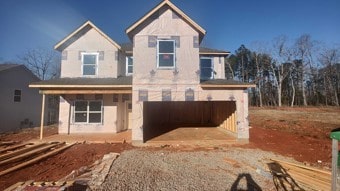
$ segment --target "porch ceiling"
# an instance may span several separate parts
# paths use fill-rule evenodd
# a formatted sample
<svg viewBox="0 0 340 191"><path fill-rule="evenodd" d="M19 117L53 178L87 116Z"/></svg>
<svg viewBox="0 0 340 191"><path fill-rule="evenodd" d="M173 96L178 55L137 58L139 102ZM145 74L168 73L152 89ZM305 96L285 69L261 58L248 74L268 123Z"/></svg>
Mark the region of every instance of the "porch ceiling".
<svg viewBox="0 0 340 191"><path fill-rule="evenodd" d="M36 88L40 89L40 94L102 94L125 93L132 93L132 77L128 76L129 77L109 78L62 78L43 81L31 83L29 86L31 88Z"/></svg>

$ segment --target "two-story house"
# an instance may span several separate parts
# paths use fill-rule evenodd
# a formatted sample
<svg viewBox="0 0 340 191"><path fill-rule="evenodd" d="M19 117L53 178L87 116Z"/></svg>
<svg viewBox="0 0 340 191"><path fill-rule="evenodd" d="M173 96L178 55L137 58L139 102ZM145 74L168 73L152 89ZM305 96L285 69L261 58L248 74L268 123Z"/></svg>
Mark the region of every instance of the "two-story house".
<svg viewBox="0 0 340 191"><path fill-rule="evenodd" d="M230 52L201 47L199 46L207 32L171 2L164 0L125 30L132 43L118 44L92 23L89 20L56 45L55 49L62 52L61 78L31 84L30 87L39 88L42 94L56 94L60 96L59 133L115 133L128 129L132 129L132 141L137 142L145 142L156 136L175 128L186 126L204 126L224 128L240 139L249 139L248 104L247 88L255 86L251 84L242 83L225 79L225 58Z"/></svg>
<svg viewBox="0 0 340 191"><path fill-rule="evenodd" d="M28 85L33 82L39 81L41 80L37 77L28 69L24 65L5 63L7 64L0 64L0 122L1 120L0 129L0 133L18 130L24 128L30 128L35 127L40 125L41 113L41 96L38 91L39 90L29 88Z"/></svg>

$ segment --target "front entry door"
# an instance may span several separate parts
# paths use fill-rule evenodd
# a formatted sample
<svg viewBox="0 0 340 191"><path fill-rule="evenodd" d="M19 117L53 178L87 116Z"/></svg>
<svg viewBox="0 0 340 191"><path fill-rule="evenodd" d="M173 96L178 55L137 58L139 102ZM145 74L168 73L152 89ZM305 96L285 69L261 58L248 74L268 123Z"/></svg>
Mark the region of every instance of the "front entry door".
<svg viewBox="0 0 340 191"><path fill-rule="evenodd" d="M132 102L130 101L126 101L125 104L125 129L132 129Z"/></svg>

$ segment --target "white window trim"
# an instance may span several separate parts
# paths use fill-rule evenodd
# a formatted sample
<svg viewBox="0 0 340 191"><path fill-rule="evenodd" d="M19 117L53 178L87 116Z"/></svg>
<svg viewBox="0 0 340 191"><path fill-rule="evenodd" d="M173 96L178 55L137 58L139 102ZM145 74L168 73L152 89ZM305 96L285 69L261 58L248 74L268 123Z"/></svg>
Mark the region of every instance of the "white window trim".
<svg viewBox="0 0 340 191"><path fill-rule="evenodd" d="M130 57L132 60L132 72L133 70L133 60L133 56L126 56L126 75L128 76L133 74L133 72L132 73L129 73L128 70L129 65L128 64L129 62L128 61Z"/></svg>
<svg viewBox="0 0 340 191"><path fill-rule="evenodd" d="M75 100L73 103L73 107L72 111L73 113L72 117L73 115L73 121L72 119L73 124L86 124L90 125L103 124L103 113L104 115L103 108L104 108L103 105L103 100ZM75 122L75 114L78 113L83 113L86 111L75 111L75 103L79 101L79 102L82 101L87 102L87 112L86 110L87 118L87 122ZM89 114L91 113L101 113L101 122L97 123L89 123ZM90 112L89 109L89 103L92 102L101 102L101 111L94 111Z"/></svg>
<svg viewBox="0 0 340 191"><path fill-rule="evenodd" d="M211 60L211 78L206 78L202 80L209 79L214 79L215 78L214 69L214 61L213 57L200 57L200 69L202 73L201 59L207 59ZM201 79L201 74L200 77ZM205 68L207 68L206 66Z"/></svg>
<svg viewBox="0 0 340 191"><path fill-rule="evenodd" d="M98 67L99 57L99 53L97 52L82 52L81 55L81 72L82 76L97 76L98 74ZM95 74L93 75L85 75L83 70L84 66L83 62L84 60L84 55L96 55L96 59L95 70Z"/></svg>
<svg viewBox="0 0 340 191"><path fill-rule="evenodd" d="M167 39L160 39L158 40L157 41L157 68L160 69L172 69L176 68L176 42L175 40ZM159 66L159 55L161 54L165 54L165 53L159 53L159 42L161 42L162 41L169 41L173 42L173 53L167 53L166 54L170 54L174 55L173 58L173 64L174 62L173 66L169 67Z"/></svg>

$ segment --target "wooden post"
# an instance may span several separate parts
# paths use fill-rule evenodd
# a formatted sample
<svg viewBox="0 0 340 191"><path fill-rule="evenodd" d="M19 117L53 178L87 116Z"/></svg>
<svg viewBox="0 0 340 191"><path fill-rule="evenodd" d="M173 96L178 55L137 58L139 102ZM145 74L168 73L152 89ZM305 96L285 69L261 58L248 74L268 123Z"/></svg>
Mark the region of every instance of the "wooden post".
<svg viewBox="0 0 340 191"><path fill-rule="evenodd" d="M42 103L41 118L40 133L40 140L44 139L43 138L43 134L44 120L44 116L45 102L45 94L42 94L43 98L42 96Z"/></svg>
<svg viewBox="0 0 340 191"><path fill-rule="evenodd" d="M332 139L332 181L331 188L332 186L332 191L336 191L337 189L337 174L338 166L337 168L338 152L338 140L336 139Z"/></svg>

